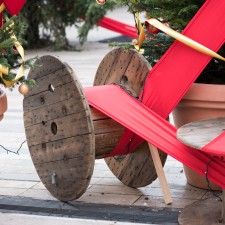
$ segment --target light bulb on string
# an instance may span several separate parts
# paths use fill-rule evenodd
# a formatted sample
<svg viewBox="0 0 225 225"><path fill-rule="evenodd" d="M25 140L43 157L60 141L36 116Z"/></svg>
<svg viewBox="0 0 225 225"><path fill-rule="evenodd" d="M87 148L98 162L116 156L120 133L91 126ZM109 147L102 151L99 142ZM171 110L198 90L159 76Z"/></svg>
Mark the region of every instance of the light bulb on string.
<svg viewBox="0 0 225 225"><path fill-rule="evenodd" d="M101 5L104 5L106 2L106 0L96 0L97 3Z"/></svg>

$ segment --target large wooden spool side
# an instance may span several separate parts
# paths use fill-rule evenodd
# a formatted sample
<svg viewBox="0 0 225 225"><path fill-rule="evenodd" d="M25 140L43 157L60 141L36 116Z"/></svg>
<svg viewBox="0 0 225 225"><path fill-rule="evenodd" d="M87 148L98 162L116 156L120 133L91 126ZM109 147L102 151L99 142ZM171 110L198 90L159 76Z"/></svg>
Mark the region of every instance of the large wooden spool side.
<svg viewBox="0 0 225 225"><path fill-rule="evenodd" d="M45 186L55 198L65 201L76 199L82 195L86 190L89 184L93 171L95 156L94 145L95 147L93 125L90 114L89 106L84 95L80 84L72 70L66 65L56 58L51 56L43 56L35 62L42 66L31 69L28 79L34 79L38 82L38 87L32 90L29 95L24 98L24 123L28 146L34 165L41 180Z"/></svg>
<svg viewBox="0 0 225 225"><path fill-rule="evenodd" d="M151 66L143 56L133 50L124 50L120 47L109 52L103 59L98 68L94 81L94 85L104 85L114 83L122 85L132 96L138 97L142 89ZM126 155L107 158L105 160L109 168L118 179L126 185L132 187L142 187L148 185L154 181L157 177L154 165L149 149L148 144L144 141L133 153ZM108 141L104 138L102 139L98 134L94 134L99 143L107 142L108 143L114 138L110 147L112 149L107 148L107 152L113 151L123 132L123 129L115 134L110 136ZM96 155L100 152L104 151L104 145L100 146L96 143ZM160 156L163 166L167 157L165 153L160 151ZM105 115L105 122L109 119ZM97 130L97 123L95 123L95 130ZM90 112L93 112L92 107ZM103 114L101 120L104 116Z"/></svg>

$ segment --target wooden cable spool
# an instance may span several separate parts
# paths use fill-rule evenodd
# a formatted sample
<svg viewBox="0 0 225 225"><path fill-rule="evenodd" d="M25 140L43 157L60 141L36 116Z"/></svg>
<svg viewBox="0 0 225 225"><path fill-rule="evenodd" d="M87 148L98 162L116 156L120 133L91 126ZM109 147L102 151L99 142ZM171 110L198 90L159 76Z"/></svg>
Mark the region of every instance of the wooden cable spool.
<svg viewBox="0 0 225 225"><path fill-rule="evenodd" d="M41 65L30 70L27 78L36 80L38 84L38 88L33 89L24 99L24 123L28 146L34 165L41 180L50 193L56 198L63 201L73 200L79 198L86 190L89 184L93 171L95 158L102 158L112 152L124 131L124 127L114 121L95 109L89 107L81 86L73 71L68 65L63 63L58 59L52 56L43 56L35 62ZM109 52L102 61L97 71L95 79L94 85L102 84L117 83L125 87L134 95L138 96L140 92L150 68L150 66L144 58L133 50L125 51L120 48ZM139 187L147 185L156 179L157 176L147 143L143 143L135 152L125 156L112 157L106 160L107 164L112 171L124 184L134 187ZM161 160L164 165L166 158L166 154L161 152Z"/></svg>
<svg viewBox="0 0 225 225"><path fill-rule="evenodd" d="M93 124L91 120L89 107L84 95L80 84L71 68L52 56L43 56L34 63L42 66L31 69L28 75L29 79L34 79L38 82L38 87L32 90L24 99L23 105L24 107L24 123L27 141L32 160L39 176L42 182L52 195L58 199L65 201L75 199L82 195L87 188L93 172L95 150L94 133Z"/></svg>
<svg viewBox="0 0 225 225"><path fill-rule="evenodd" d="M121 48L116 49L111 51L104 57L97 70L96 75L94 81L94 85L104 85L112 83L116 83L121 85L131 92L134 97L138 97L139 96L145 82L145 80L151 68L151 66L145 58L137 52L133 50L126 51ZM153 165L152 157L150 153L148 144L144 141L133 153L126 155L106 158L105 160L108 166L115 176L123 183L128 186L137 188L145 186L151 184L157 177L154 164ZM167 156L164 152L159 152L163 166L166 160ZM118 137L118 141L116 140L115 146L112 146L111 152L114 148L118 142L120 137ZM98 151L98 146L96 146L96 150Z"/></svg>

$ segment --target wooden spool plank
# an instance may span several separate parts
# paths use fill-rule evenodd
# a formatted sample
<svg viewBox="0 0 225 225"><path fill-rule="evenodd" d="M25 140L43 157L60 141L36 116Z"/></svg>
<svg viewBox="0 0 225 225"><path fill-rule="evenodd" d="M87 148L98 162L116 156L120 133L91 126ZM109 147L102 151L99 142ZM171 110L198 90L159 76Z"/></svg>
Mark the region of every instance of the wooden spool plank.
<svg viewBox="0 0 225 225"><path fill-rule="evenodd" d="M125 72L127 68L126 66L132 57L134 53L135 52L129 51L125 52L122 48L118 48L114 50L109 52L107 55L101 62L96 73L95 79L94 81L94 85L99 85L99 83L103 84L108 83L118 82L121 80L122 76L118 76L117 74L118 72L123 75Z"/></svg>
<svg viewBox="0 0 225 225"><path fill-rule="evenodd" d="M57 118L59 117L68 116L70 112L76 113L80 112L83 106L83 103L78 101L77 100L77 104L74 104L74 98L72 99L66 99L60 103L60 109L58 108L59 106L58 102L54 103L51 105L46 105L44 111L42 106L42 108L37 108L36 110L32 110L25 112L24 113L24 118L26 126L28 127L35 124L39 124L43 122L48 120ZM88 106L87 108L83 108L86 110L88 110ZM28 105L27 108L30 108ZM56 109L57 107L57 110L53 110Z"/></svg>
<svg viewBox="0 0 225 225"><path fill-rule="evenodd" d="M28 77L36 80L38 84L37 88L32 90L30 94L24 98L24 123L27 141L31 156L40 179L52 195L58 199L65 201L76 199L82 195L86 190L89 184L91 176L93 172L95 151L94 150L95 141L93 127L88 104L85 98L80 84L72 70L56 58L51 56L44 56L36 61L42 66L30 70ZM48 87L52 85L53 89Z"/></svg>
<svg viewBox="0 0 225 225"><path fill-rule="evenodd" d="M96 155L96 159L102 158L106 155L113 151L114 147L118 142L120 138L123 133L125 128L121 125L105 115L103 113L92 107L91 108L91 117L93 122L95 134L95 144L97 147Z"/></svg>
<svg viewBox="0 0 225 225"><path fill-rule="evenodd" d="M92 120L96 120L105 119L106 117L106 115L101 112L95 108L94 109L91 105L90 107L91 111L91 116Z"/></svg>
<svg viewBox="0 0 225 225"><path fill-rule="evenodd" d="M106 81L108 83L117 83L121 82L121 81L123 77L119 76L118 75L118 69L120 74L125 74L126 71L129 64L128 62L131 61L132 58L134 54L132 51L127 52L118 50L119 51L109 72Z"/></svg>
<svg viewBox="0 0 225 225"><path fill-rule="evenodd" d="M45 181L44 185L51 188L51 194L61 200L65 199L64 201L71 200L71 196L76 196L76 198L80 197L84 192L83 188L84 186L86 191L87 182L89 184L90 179L92 172L92 168L89 167L89 170L87 170L87 163L89 163L86 158L82 157L80 158L76 158L70 159L63 161L58 161L35 166L38 174L41 174L40 177L41 180ZM54 172L56 172L55 185L52 181L52 177ZM59 187L60 189L62 191L59 191ZM57 168L57 170L54 169Z"/></svg>
<svg viewBox="0 0 225 225"><path fill-rule="evenodd" d="M109 119L93 121L95 129L95 134L98 135L96 134L101 134L110 133L115 131L115 132L120 130L123 131L124 131L124 128L119 124L113 120L108 118Z"/></svg>
<svg viewBox="0 0 225 225"><path fill-rule="evenodd" d="M149 180L154 181L157 177L157 175L155 171L155 167L154 167L152 158L149 152L148 146L146 142L145 142L139 146L135 151L135 152L128 155L118 156L107 158L105 160L108 166L115 176L126 185L132 187L142 187L148 185Z"/></svg>
<svg viewBox="0 0 225 225"><path fill-rule="evenodd" d="M52 142L44 143L36 145L30 146L29 149L31 155L33 160L34 165L38 165L49 162L54 161L59 161L63 158L64 160L73 158L82 157L88 157L89 153L85 151L86 146L88 146L89 142L92 137L88 133L87 135L83 135L59 140ZM52 154L53 148L55 154ZM73 147L76 146L76 148Z"/></svg>
<svg viewBox="0 0 225 225"><path fill-rule="evenodd" d="M178 140L187 145L199 150L202 148L223 132L224 132L225 126L225 120L224 116L219 118L208 119L197 121L195 121L187 124L179 128L177 132L177 136Z"/></svg>
<svg viewBox="0 0 225 225"><path fill-rule="evenodd" d="M113 83L118 83L121 85L126 87L134 96L138 96L141 91L147 75L151 67L147 61L143 56L132 50L126 51L121 48L113 50L106 55L100 64L94 81L94 85L103 85ZM119 156L107 158L105 160L110 169L118 179L128 186L133 187L142 187L147 185L153 182L157 177L153 161L149 151L148 145L145 141L132 153L128 155L123 156ZM162 163L164 165L167 155L161 151L159 152ZM96 155L100 151L98 145L96 145ZM111 145L111 152L116 145L115 146ZM92 107L91 109L91 115L92 113Z"/></svg>
<svg viewBox="0 0 225 225"><path fill-rule="evenodd" d="M84 157L76 157L78 158L67 159L56 161L45 163L38 165L36 165L37 172L42 175L40 176L43 180L43 177L48 183L48 179L50 184L51 182L52 184L51 179L52 172L56 172L57 176L56 182L61 183L60 185L64 186L63 181L64 183L63 178L64 179L68 182L74 181L74 177L78 180L75 181L80 182L77 178L80 178L81 181L91 177L89 177L88 173L86 173L87 169L85 163L86 165L87 161ZM60 168L57 172L53 169ZM69 166L71 170L68 170L67 166ZM81 163L77 163L78 159ZM86 174L87 175L85 177L84 174ZM72 187L67 187L70 188L74 188ZM49 167L48 168L48 169L45 168Z"/></svg>
<svg viewBox="0 0 225 225"><path fill-rule="evenodd" d="M64 64L63 63L59 64L58 61L60 61L56 58L49 55L46 55L41 57L35 61L35 65L38 65L33 68L31 68L29 74L30 78L37 79L56 72L62 69L66 69ZM32 93L35 92L33 89ZM42 66L45 65L44 67ZM46 66L47 65L49 66Z"/></svg>
<svg viewBox="0 0 225 225"><path fill-rule="evenodd" d="M33 95L37 94L38 93L43 92L50 89L49 88L48 85L50 84L55 88L65 84L73 81L72 77L68 74L68 69L65 67L59 67L59 69L54 72L55 75L53 80L50 72L50 74L46 72L45 72L47 75L41 77L37 77L36 74L32 74L32 79L36 79L35 80L38 84L38 89L33 89L32 94ZM34 71L33 69L30 71ZM51 65L54 66L54 64Z"/></svg>
<svg viewBox="0 0 225 225"><path fill-rule="evenodd" d="M143 86L146 78L148 74L150 69L148 70L146 70L146 64L139 61L143 58L141 55L134 54L130 62L124 75L128 78L129 83L128 84L128 88L132 88L133 91L139 96ZM126 87L126 82L123 81L122 85L123 83Z"/></svg>
<svg viewBox="0 0 225 225"><path fill-rule="evenodd" d="M90 124L82 122L87 119L86 118L88 114L86 114L86 110L82 112L73 114L59 118L53 120L43 121L43 123L37 124L27 127L26 128L26 137L30 140L29 142L31 146L36 145L43 142L50 142L55 141L61 139L87 134L87 132L90 128ZM38 133L39 135L36 134Z"/></svg>
<svg viewBox="0 0 225 225"><path fill-rule="evenodd" d="M24 103L24 107L30 108L29 109L29 111L37 109L45 106L46 105L51 105L60 101L62 101L61 102L72 98L72 96L75 98L73 91L74 82L70 82L58 87L56 87L54 92L49 91L48 89L35 95L29 96L26 97L26 101ZM64 91L67 90L66 92Z"/></svg>

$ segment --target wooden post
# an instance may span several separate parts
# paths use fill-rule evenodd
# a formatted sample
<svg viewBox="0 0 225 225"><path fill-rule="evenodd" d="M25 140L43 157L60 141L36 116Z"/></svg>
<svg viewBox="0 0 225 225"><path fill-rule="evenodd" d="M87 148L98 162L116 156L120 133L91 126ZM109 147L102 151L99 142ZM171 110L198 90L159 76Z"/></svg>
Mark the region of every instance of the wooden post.
<svg viewBox="0 0 225 225"><path fill-rule="evenodd" d="M149 147L152 157L153 161L159 180L162 190L164 198L164 200L167 205L172 203L172 200L168 184L166 178L163 168L158 151L156 147L149 143L148 142Z"/></svg>

